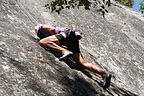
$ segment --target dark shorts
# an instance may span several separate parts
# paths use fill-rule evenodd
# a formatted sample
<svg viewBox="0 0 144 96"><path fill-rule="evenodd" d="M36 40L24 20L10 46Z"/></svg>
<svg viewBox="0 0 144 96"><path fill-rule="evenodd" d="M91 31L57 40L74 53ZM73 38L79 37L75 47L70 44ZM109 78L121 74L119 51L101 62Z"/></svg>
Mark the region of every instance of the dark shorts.
<svg viewBox="0 0 144 96"><path fill-rule="evenodd" d="M62 38L64 37L60 34L57 34L55 35L58 40L59 40L61 46L62 45L63 45L67 47L67 49L75 54L76 53L80 53L79 42L79 40L75 38L74 34L70 34L67 38Z"/></svg>

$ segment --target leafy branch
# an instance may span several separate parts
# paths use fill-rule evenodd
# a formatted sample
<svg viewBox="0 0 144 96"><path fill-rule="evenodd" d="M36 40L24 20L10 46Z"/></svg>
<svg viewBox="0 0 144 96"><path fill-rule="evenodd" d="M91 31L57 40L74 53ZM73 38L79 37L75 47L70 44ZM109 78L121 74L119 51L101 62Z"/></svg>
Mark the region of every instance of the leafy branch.
<svg viewBox="0 0 144 96"><path fill-rule="evenodd" d="M144 0L141 2L140 2L139 6L140 4L140 9L141 13L144 13Z"/></svg>
<svg viewBox="0 0 144 96"><path fill-rule="evenodd" d="M132 0L114 0L122 4L123 5L130 7L132 7L134 3L134 1Z"/></svg>
<svg viewBox="0 0 144 96"><path fill-rule="evenodd" d="M51 9L52 13L54 11L58 13L59 15L60 13L60 11L66 8L69 9L73 8L71 9L78 8L78 10L80 6L84 6L85 10L90 10L90 7L92 7L92 2L91 2L88 0L56 0L52 1L50 4L46 4L45 7L49 9ZM94 5L102 4L101 5L98 11L101 11L103 16L105 13L106 12L108 12L105 7L106 4L108 7L111 5L111 1L109 0L102 0L102 2L99 2L99 0L94 0L93 4L94 2Z"/></svg>

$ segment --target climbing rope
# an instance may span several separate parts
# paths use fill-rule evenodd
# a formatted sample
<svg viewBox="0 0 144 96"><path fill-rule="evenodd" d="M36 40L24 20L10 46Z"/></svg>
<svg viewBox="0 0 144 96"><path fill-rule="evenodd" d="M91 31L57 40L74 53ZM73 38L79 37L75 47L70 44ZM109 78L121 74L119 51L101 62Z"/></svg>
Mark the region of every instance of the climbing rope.
<svg viewBox="0 0 144 96"><path fill-rule="evenodd" d="M39 24L37 20L26 10L22 3L18 0L16 0L16 1L19 6L25 13L34 24L38 25Z"/></svg>
<svg viewBox="0 0 144 96"><path fill-rule="evenodd" d="M20 1L21 0L16 0L16 1L19 6L25 13L32 22L37 25L41 23L38 23L38 22L26 9ZM103 70L107 71L106 70L103 65L102 67L102 64L98 64L100 68L101 67ZM80 43L80 46L85 50L87 49ZM91 52L87 51L88 53L92 55L92 57L96 58L95 57L95 55L91 54Z"/></svg>

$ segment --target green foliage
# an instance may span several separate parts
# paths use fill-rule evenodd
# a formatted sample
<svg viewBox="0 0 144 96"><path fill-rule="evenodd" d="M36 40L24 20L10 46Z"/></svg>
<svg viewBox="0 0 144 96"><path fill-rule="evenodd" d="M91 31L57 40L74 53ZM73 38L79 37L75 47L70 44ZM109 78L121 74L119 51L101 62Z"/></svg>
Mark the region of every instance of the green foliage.
<svg viewBox="0 0 144 96"><path fill-rule="evenodd" d="M68 9L77 7L78 9L80 6L84 6L86 10L90 10L89 9L91 5L91 1L90 3L88 0L57 0L53 1L49 4L48 4L44 6L48 8L52 10L50 11L54 11L58 13L59 14L61 10L64 10L62 9L67 8Z"/></svg>
<svg viewBox="0 0 144 96"><path fill-rule="evenodd" d="M92 4L93 3L88 0L55 0L53 1L49 4L46 4L45 7L49 9L51 9L52 13L54 11L58 13L59 15L60 13L60 11L66 8L68 9L75 8L79 8L81 6L85 6L83 7L87 10L90 10L90 8ZM107 10L106 10L104 5L101 6L100 7L99 11L103 12L102 13L103 16L106 11L107 13ZM103 2L104 4L105 2L105 5L110 6L111 3L110 0L102 0ZM94 2L96 6L98 4L101 3L97 0L94 0L93 4Z"/></svg>
<svg viewBox="0 0 144 96"><path fill-rule="evenodd" d="M140 9L141 13L144 13L144 0L141 2L140 2L139 6L140 4Z"/></svg>
<svg viewBox="0 0 144 96"><path fill-rule="evenodd" d="M134 0L114 0L117 1L122 4L129 7L132 7L134 2L132 1Z"/></svg>

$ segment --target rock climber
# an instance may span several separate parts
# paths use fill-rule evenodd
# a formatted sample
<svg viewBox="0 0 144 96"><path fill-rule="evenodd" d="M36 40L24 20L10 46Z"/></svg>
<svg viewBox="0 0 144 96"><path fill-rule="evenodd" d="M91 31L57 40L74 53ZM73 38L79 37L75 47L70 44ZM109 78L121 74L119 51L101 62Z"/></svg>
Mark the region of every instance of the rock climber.
<svg viewBox="0 0 144 96"><path fill-rule="evenodd" d="M90 63L88 63L84 60L80 51L79 45L79 41L81 38L81 32L78 30L74 30L74 31L70 29L56 26L57 25L49 24L37 24L39 25L35 26L35 31L37 35L40 39L39 44L43 47L44 47L48 48L57 52L59 52L63 55L58 59L61 61L62 61L70 57L74 58L73 59L77 64L80 68L88 69L89 70L95 72L100 75L103 79L104 80L104 84L103 86L104 88L108 88L110 86L111 78L111 74L109 74L97 67Z"/></svg>

